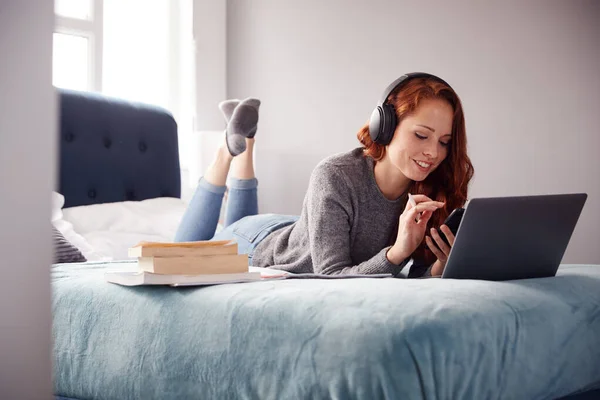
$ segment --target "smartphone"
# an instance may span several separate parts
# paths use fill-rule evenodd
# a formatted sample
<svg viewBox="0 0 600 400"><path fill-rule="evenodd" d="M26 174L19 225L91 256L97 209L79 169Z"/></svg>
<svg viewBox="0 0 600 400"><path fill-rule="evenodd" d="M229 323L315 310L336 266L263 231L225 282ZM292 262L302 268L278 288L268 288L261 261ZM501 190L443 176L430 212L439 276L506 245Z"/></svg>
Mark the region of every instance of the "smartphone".
<svg viewBox="0 0 600 400"><path fill-rule="evenodd" d="M457 208L451 212L451 213L446 219L443 224L448 226L453 234L456 235L462 219L465 209L463 208ZM444 242L450 247L448 240L444 234L438 226L438 233Z"/></svg>

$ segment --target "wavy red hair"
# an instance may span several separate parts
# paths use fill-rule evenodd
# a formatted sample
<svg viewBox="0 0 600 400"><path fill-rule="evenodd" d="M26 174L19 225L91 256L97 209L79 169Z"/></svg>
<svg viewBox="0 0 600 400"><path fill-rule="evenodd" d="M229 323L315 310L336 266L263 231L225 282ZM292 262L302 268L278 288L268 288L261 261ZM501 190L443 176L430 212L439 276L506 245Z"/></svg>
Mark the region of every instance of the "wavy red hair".
<svg viewBox="0 0 600 400"><path fill-rule="evenodd" d="M430 78L414 78L392 92L388 97L388 103L394 106L398 120L398 124L407 116L414 112L422 101L426 99L441 99L447 101L453 108L453 116L452 137L447 157L424 181L418 182L413 181L409 189L410 194L423 194L437 201L445 202L445 206L434 213L428 222L427 233L431 227L439 227L454 208L463 207L467 200L469 184L474 174L474 168L467 154L467 141L464 115L461 101L453 89L440 81ZM376 162L382 159L386 153L386 147L373 142L370 136L368 122L360 130L356 136L363 146L365 155L373 158ZM431 263L435 261L436 257L429 249L424 240L414 253L412 257Z"/></svg>

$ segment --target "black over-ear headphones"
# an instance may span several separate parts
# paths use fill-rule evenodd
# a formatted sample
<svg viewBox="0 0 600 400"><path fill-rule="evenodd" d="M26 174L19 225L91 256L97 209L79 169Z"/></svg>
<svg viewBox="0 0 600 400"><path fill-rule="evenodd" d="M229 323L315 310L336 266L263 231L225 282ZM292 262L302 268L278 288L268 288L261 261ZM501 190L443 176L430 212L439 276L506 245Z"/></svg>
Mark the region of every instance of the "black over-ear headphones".
<svg viewBox="0 0 600 400"><path fill-rule="evenodd" d="M383 96L380 100L376 108L372 112L369 123L369 131L371 139L376 143L383 145L389 144L397 126L398 121L395 109L393 105L387 103L388 96L399 86L414 78L433 78L445 84L450 87L450 85L442 79L434 75L420 72L416 72L403 75L390 84L385 90Z"/></svg>

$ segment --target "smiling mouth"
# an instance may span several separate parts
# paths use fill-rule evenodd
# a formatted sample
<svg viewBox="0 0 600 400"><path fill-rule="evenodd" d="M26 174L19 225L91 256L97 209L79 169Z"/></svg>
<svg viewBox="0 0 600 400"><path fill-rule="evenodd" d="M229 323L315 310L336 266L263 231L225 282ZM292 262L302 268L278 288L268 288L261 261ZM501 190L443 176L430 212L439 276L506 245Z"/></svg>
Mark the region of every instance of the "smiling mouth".
<svg viewBox="0 0 600 400"><path fill-rule="evenodd" d="M415 163L421 170L426 171L430 170L433 165L434 164L426 162L415 160L413 160Z"/></svg>

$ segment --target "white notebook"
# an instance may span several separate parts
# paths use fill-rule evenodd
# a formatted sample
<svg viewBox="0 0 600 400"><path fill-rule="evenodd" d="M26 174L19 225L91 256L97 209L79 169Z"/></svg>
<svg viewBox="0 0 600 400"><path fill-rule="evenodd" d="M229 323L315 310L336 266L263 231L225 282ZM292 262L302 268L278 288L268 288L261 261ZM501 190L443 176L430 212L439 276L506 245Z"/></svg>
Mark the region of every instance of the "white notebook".
<svg viewBox="0 0 600 400"><path fill-rule="evenodd" d="M285 279L339 279L362 278L388 278L393 276L391 274L347 275L294 274L285 271L267 268L249 267L249 272L242 273L224 274L184 275L170 275L149 273L135 268L136 264L132 264L132 268L121 268L105 272L105 280L109 282L127 286L152 285L191 286L198 286L259 281Z"/></svg>
<svg viewBox="0 0 600 400"><path fill-rule="evenodd" d="M130 269L105 272L105 281L126 286L153 285L190 286L213 285L217 284L250 282L263 280L282 279L286 277L287 273L280 271L265 271L261 268L250 267L250 272L227 274L180 275L174 275L156 274L143 271Z"/></svg>

